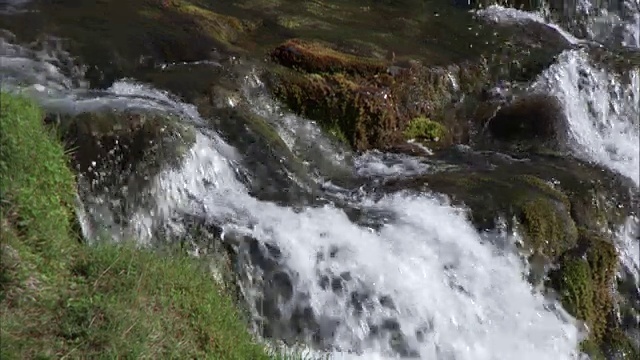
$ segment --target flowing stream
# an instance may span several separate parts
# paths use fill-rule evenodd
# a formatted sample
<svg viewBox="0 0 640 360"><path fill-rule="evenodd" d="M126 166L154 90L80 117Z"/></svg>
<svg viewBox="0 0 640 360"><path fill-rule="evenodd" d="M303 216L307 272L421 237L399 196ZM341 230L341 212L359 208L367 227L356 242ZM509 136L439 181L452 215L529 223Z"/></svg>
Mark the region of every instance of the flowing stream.
<svg viewBox="0 0 640 360"><path fill-rule="evenodd" d="M37 99L48 109L73 113L102 109L142 109L175 114L196 130L196 139L179 166L165 169L153 179L147 191L150 202L135 208L126 227L115 224L106 198L84 197L84 231L90 236L99 228L110 228L113 235L137 237L142 244L151 244L159 231L180 237L189 231L184 219L195 218L220 230L219 238L239 254L240 287L252 314L254 330L259 335L308 345L313 355L329 354L334 358L386 359L400 356L426 359L476 360L483 359L577 359L582 335L579 324L554 301L544 297L526 281L527 265L515 252L518 235L500 228L480 234L467 220L465 209L451 206L443 196L410 192L373 196L356 187L331 182L337 172L351 180L344 184L359 184L367 179L409 176L431 171L432 165L417 157L371 152L356 156L324 136L315 124L286 112L270 99L251 73L243 79L244 102L273 126L289 149L309 167L310 181L291 176L284 180L321 188L318 201L298 207L260 199L249 190L255 180L235 145L225 141L193 105L184 103L170 94L132 79L122 79L104 91L89 90L67 62L69 55L51 46L39 52L14 43L9 34L0 40L0 75L3 90L22 91ZM551 93L562 101L570 126L570 146L578 156L599 163L640 183L640 71L636 68L626 74L615 74L592 62L585 48L567 50L530 85L529 91ZM625 12L606 19L620 35L616 40L623 46L638 48L640 20L637 1L625 3ZM640 270L636 222L631 219L619 242L624 264L631 272ZM541 15L493 6L480 13L496 21L545 21ZM604 10L590 20L590 38L584 40L553 24L577 45L584 41L605 41L597 30L602 26ZM18 11L23 2L0 2L4 12ZM354 210L362 215L354 220Z"/></svg>

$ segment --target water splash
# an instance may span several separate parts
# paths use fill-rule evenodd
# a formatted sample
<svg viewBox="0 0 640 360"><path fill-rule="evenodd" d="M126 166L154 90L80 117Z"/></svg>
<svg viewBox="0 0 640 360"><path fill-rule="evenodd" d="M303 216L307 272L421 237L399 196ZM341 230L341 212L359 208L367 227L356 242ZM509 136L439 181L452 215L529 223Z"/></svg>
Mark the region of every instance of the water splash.
<svg viewBox="0 0 640 360"><path fill-rule="evenodd" d="M599 68L592 64L586 50L570 50L562 53L555 64L543 72L532 86L532 90L549 93L559 98L563 102L569 125L570 144L578 154L588 160L597 162L632 179L638 186L640 179L640 70L636 68L625 74L619 74Z"/></svg>
<svg viewBox="0 0 640 360"><path fill-rule="evenodd" d="M583 42L581 40L559 26L545 19L545 18L541 13L535 12L529 12L497 5L490 5L490 6L475 11L476 14L481 17L494 22L507 24L512 23L519 23L534 22L543 24L555 30L567 40L571 44L577 44Z"/></svg>
<svg viewBox="0 0 640 360"><path fill-rule="evenodd" d="M279 305L280 321L290 321L299 306L306 306L320 324L318 331L336 352L355 351L366 359L397 354L392 341L383 341L373 333L384 332L384 324L391 324L386 337L405 342L405 346L423 358L458 359L491 359L520 357L568 359L574 358L578 335L574 325L549 310L541 295L535 293L523 278L523 265L516 255L497 248L475 231L459 210L432 198L401 194L363 203L369 207L395 214L377 233L353 224L344 212L330 205L298 211L252 198L235 178L228 164L206 137L200 136L181 169L167 170L155 182L156 197L164 201L154 214L194 213L222 225L225 233L239 233L280 249L279 261L288 274L292 293ZM324 287L322 278L338 275L347 276L340 290ZM354 299L369 291L368 295L355 305Z"/></svg>
<svg viewBox="0 0 640 360"><path fill-rule="evenodd" d="M617 247L621 263L624 267L635 279L636 288L640 289L640 218L636 217L629 217L627 221L621 228L617 237Z"/></svg>

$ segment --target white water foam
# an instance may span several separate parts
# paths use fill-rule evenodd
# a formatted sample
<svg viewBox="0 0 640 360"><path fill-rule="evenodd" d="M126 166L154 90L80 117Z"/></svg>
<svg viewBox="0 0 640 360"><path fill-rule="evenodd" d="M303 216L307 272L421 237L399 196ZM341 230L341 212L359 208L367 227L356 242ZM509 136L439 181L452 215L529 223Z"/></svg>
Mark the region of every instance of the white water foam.
<svg viewBox="0 0 640 360"><path fill-rule="evenodd" d="M297 291L309 294L311 307L316 314L343 320L335 334L333 345L342 349L360 348L362 359L382 358L390 350L385 342L367 342L368 323L382 320L391 314L384 308L376 308L361 319L350 315L346 307L347 299L321 287L316 280L318 272L350 273L360 281L374 288L376 292L391 294L398 310L397 319L410 344L419 348L421 358L456 359L575 359L578 335L574 324L547 309L547 303L523 278L523 265L516 255L502 252L482 239L459 211L432 198L403 195L390 196L366 205L395 213L397 220L387 224L377 233L353 224L342 211L332 206L305 209L300 212L250 197L226 161L205 136L198 136L197 142L181 169L167 170L156 179L157 199L165 199L158 212L169 216L177 211L205 215L218 223L224 223L224 230L239 232L278 246L283 253L285 264L299 279ZM317 253L332 246L340 249L336 257L317 262ZM429 329L424 342L419 343L413 333L426 325ZM348 356L335 353L337 358Z"/></svg>
<svg viewBox="0 0 640 360"><path fill-rule="evenodd" d="M577 13L581 15L582 19L582 25L586 31L585 36L589 39L600 43L609 45L613 44L633 48L640 48L640 0L630 0L622 1L604 2L597 0L583 0L584 3L577 9Z"/></svg>
<svg viewBox="0 0 640 360"><path fill-rule="evenodd" d="M617 248L620 258L621 264L635 277L636 287L640 288L640 218L636 217L629 217L627 221L621 228L617 237Z"/></svg>
<svg viewBox="0 0 640 360"><path fill-rule="evenodd" d="M12 15L22 13L27 11L25 8L27 4L31 2L31 0L0 0L0 15Z"/></svg>
<svg viewBox="0 0 640 360"><path fill-rule="evenodd" d="M286 111L275 101L274 101L255 70L245 77L242 88L244 98L250 106L253 112L267 120L273 126L289 148L296 155L309 160L316 157L328 160L336 167L343 167L349 159L351 154L344 146L338 145L336 141L331 141L323 133L322 129L313 121L308 120Z"/></svg>
<svg viewBox="0 0 640 360"><path fill-rule="evenodd" d="M541 13L533 12L529 12L511 8L507 8L497 5L491 5L483 9L475 10L476 14L481 17L497 23L503 23L507 24L512 23L519 23L534 22L542 24L554 29L566 39L570 44L578 44L582 41L557 25L546 20Z"/></svg>
<svg viewBox="0 0 640 360"><path fill-rule="evenodd" d="M570 50L562 53L555 64L543 72L532 86L532 90L549 93L559 98L563 102L569 125L570 144L578 154L590 161L595 161L631 179L638 185L640 180L640 70L635 69L625 77L594 67L589 60L588 54L583 50Z"/></svg>
<svg viewBox="0 0 640 360"><path fill-rule="evenodd" d="M384 178L405 177L409 177L428 173L431 170L432 166L426 162L426 158L410 156L402 154L385 153L378 151L368 151L357 157L354 162L356 174L362 177L371 177L375 178L380 177Z"/></svg>

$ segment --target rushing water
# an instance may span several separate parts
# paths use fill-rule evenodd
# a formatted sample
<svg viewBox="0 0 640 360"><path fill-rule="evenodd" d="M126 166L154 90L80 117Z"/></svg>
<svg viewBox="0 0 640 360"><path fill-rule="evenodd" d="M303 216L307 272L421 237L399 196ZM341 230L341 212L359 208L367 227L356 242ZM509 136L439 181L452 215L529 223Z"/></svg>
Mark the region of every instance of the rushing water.
<svg viewBox="0 0 640 360"><path fill-rule="evenodd" d="M0 72L3 88L24 91L52 110L74 113L104 109L143 109L175 114L196 129L196 140L178 168L166 169L154 178L147 192L153 201L135 209L125 230L115 225L106 198L84 197L86 234L93 234L92 228L112 226L112 233L134 235L143 243L151 243L160 229L178 237L190 230L184 226L185 218L197 218L220 229L220 238L242 255L238 259L242 291L253 314L256 332L293 341L303 341L337 358L383 359L401 355L429 359L577 359L577 345L581 337L576 324L555 302L546 299L525 280L526 266L513 249L518 236L499 229L489 233L478 233L466 219L465 210L451 206L439 195L400 193L374 199L367 194L349 192L339 187L331 188L349 201L339 206L326 201L313 206L294 207L261 200L251 194L242 155L202 118L195 106L181 102L168 93L131 80L118 81L105 91L87 91L65 52L34 51L4 40L0 44ZM568 50L531 85L531 91L552 93L562 101L569 123L572 150L586 159L595 161L637 181L640 176L639 132L640 76L637 69L626 75L606 71L591 62L585 49ZM414 175L431 171L432 165L417 157L371 152L355 157L322 134L316 125L279 109L250 74L245 79L243 101L275 128L291 151L307 162L316 182L323 182L336 171L354 178L383 178ZM620 237L622 261L629 270L639 270L637 224L632 218ZM543 21L541 16L492 6L481 13L495 21ZM638 46L638 12L619 15L625 32L620 40L624 46ZM355 209L364 213L369 223L355 222L348 211ZM575 45L583 41L560 29Z"/></svg>

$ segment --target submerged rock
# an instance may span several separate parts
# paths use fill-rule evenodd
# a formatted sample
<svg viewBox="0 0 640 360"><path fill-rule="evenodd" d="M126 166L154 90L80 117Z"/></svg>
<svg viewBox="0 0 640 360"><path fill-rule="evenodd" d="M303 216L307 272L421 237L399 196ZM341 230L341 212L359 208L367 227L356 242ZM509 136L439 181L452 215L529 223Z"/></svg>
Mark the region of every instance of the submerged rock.
<svg viewBox="0 0 640 360"><path fill-rule="evenodd" d="M70 46L73 52L79 55L88 68L87 75L93 86L106 87L115 79L126 76L131 76L133 72L156 64L189 61L199 61L213 58L212 51L243 52L238 45L244 42L249 34L258 27L259 23L243 20L230 16L217 13L211 7L199 2L184 0L161 0L140 1L114 0L82 3L63 0L50 3L46 2L39 5L43 20L49 33L70 39Z"/></svg>

